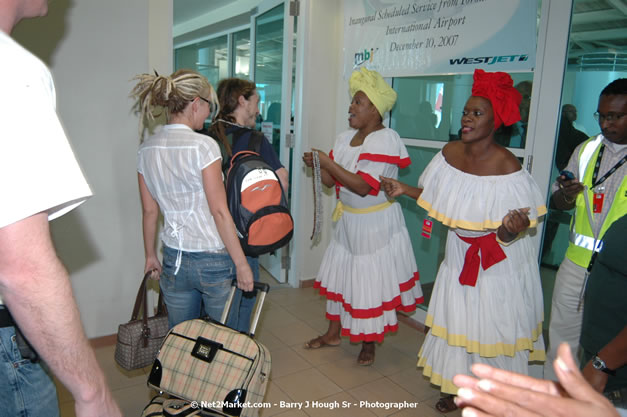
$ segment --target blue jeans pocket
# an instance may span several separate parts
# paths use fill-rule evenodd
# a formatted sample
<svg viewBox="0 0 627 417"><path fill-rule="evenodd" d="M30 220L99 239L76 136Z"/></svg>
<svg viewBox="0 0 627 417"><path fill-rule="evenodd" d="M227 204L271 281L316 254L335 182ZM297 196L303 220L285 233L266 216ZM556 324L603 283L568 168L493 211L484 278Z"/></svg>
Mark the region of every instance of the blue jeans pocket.
<svg viewBox="0 0 627 417"><path fill-rule="evenodd" d="M59 413L56 388L51 378L39 362L34 363L27 359L23 359L19 351L15 338L15 332L13 327L0 328L0 392L2 392L2 407L0 407L0 417L13 417L21 415L26 415L36 417L58 417Z"/></svg>

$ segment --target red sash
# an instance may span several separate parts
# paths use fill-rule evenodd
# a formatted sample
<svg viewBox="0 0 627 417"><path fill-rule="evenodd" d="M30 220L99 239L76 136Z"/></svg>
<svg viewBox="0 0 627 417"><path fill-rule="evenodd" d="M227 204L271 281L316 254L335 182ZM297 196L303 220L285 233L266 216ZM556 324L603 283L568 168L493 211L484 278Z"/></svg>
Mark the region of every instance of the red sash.
<svg viewBox="0 0 627 417"><path fill-rule="evenodd" d="M467 250L463 267L458 281L463 285L475 286L478 276L480 264L484 270L507 258L504 251L496 240L496 233L492 233L475 238L458 236L461 240L471 245ZM481 251L481 257L479 254Z"/></svg>

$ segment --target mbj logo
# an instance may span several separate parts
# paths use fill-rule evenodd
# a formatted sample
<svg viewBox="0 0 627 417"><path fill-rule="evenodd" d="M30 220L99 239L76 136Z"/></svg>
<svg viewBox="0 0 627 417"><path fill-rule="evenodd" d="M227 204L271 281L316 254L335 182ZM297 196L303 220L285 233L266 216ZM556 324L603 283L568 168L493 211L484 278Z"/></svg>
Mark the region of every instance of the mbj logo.
<svg viewBox="0 0 627 417"><path fill-rule="evenodd" d="M498 63L504 63L523 62L528 60L528 55L506 55L504 56L479 57L469 58L467 57L450 59L450 65L482 64L492 65Z"/></svg>
<svg viewBox="0 0 627 417"><path fill-rule="evenodd" d="M364 51L355 53L354 58L354 66L358 66L362 64L367 61L372 62L373 60L375 51L380 48L375 49L371 48L370 50L364 49Z"/></svg>

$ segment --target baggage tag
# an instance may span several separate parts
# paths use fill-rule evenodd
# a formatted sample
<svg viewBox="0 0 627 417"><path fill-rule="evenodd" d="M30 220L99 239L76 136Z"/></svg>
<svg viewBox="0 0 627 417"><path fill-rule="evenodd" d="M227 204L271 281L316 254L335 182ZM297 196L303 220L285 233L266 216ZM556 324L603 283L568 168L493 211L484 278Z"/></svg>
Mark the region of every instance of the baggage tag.
<svg viewBox="0 0 627 417"><path fill-rule="evenodd" d="M433 222L431 218L429 217L428 217L423 220L422 232L421 234L423 238L429 239L431 238Z"/></svg>
<svg viewBox="0 0 627 417"><path fill-rule="evenodd" d="M602 187L597 187L594 189L593 204L593 213L601 213L603 208L604 198L604 191L605 187L601 186Z"/></svg>

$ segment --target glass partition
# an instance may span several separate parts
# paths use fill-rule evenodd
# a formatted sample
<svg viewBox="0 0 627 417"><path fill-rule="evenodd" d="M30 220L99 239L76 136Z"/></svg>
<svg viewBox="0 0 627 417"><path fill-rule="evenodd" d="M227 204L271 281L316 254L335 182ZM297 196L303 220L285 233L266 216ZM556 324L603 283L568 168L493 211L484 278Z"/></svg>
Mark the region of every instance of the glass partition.
<svg viewBox="0 0 627 417"><path fill-rule="evenodd" d="M393 86L398 95L396 104L391 113L391 128L397 131L402 138L430 140L441 142L446 142L459 139L459 131L461 127L461 113L466 101L470 95L473 81L472 74L394 78ZM520 108L521 114L521 121L510 127L502 127L497 133L496 141L504 146L512 148L524 148L526 143L526 129L529 116L529 111L533 73L511 73L515 86L523 97Z"/></svg>
<svg viewBox="0 0 627 417"><path fill-rule="evenodd" d="M284 4L282 3L258 17L256 21L255 46L255 81L260 98L259 104L261 117L264 122L273 122L271 143L277 154L281 156L280 137L282 87L283 53Z"/></svg>
<svg viewBox="0 0 627 417"><path fill-rule="evenodd" d="M438 268L443 259L448 228L438 222L434 221L430 238L426 238L421 235L423 222L427 216L425 210L417 205L416 200L403 196L396 199L401 205L418 267L425 302L418 308L427 308ZM407 150L411 159L411 165L407 168L399 171L399 181L416 186L420 175L439 150L431 148L408 146Z"/></svg>
<svg viewBox="0 0 627 417"><path fill-rule="evenodd" d="M182 47L175 50L175 69L187 68L196 70L207 78L212 85L216 86L220 79L228 77L228 58L227 35L218 37Z"/></svg>
<svg viewBox="0 0 627 417"><path fill-rule="evenodd" d="M234 61L234 76L238 78L249 79L250 75L250 50L251 46L250 37L250 29L246 29L241 31L233 33L232 50L231 56Z"/></svg>

